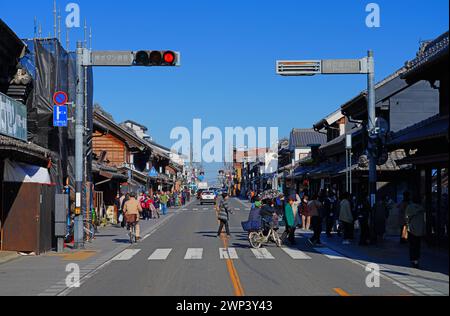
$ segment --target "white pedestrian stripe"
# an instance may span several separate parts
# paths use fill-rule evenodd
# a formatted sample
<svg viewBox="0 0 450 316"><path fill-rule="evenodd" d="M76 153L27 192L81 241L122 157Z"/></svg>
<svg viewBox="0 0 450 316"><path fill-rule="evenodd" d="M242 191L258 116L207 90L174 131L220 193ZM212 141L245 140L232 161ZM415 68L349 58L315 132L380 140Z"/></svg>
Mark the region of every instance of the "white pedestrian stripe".
<svg viewBox="0 0 450 316"><path fill-rule="evenodd" d="M335 251L328 248L314 248L314 250L326 256L327 258L332 259L347 259L346 257L340 254Z"/></svg>
<svg viewBox="0 0 450 316"><path fill-rule="evenodd" d="M272 255L267 249L263 248L261 249L251 249L251 250L257 259L266 260L271 260L275 259Z"/></svg>
<svg viewBox="0 0 450 316"><path fill-rule="evenodd" d="M297 260L304 260L313 259L307 255L303 252L298 249L289 248L283 247L282 250L289 255L292 259Z"/></svg>
<svg viewBox="0 0 450 316"><path fill-rule="evenodd" d="M147 259L150 260L166 260L172 251L172 249L158 249Z"/></svg>
<svg viewBox="0 0 450 316"><path fill-rule="evenodd" d="M237 252L235 248L220 248L219 253L220 251L220 259L229 259L234 260L239 259Z"/></svg>
<svg viewBox="0 0 450 316"><path fill-rule="evenodd" d="M203 249L199 248L190 248L192 249L188 249L186 254L185 256L185 260L201 260L203 256Z"/></svg>
<svg viewBox="0 0 450 316"><path fill-rule="evenodd" d="M142 250L138 249L128 249L126 250L125 250L121 253L112 259L114 261L126 261L131 259Z"/></svg>

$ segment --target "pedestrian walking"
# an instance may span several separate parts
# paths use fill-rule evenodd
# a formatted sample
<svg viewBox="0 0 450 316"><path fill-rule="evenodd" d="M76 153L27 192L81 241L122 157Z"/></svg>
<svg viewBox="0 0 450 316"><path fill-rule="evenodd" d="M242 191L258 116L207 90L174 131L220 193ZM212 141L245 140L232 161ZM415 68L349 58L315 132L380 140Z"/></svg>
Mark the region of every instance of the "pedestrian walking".
<svg viewBox="0 0 450 316"><path fill-rule="evenodd" d="M425 210L421 203L419 196L415 196L412 202L410 202L406 208L406 219L408 230L408 237L410 248L410 260L413 268L420 268L421 250L421 243L426 231L425 226Z"/></svg>
<svg viewBox="0 0 450 316"><path fill-rule="evenodd" d="M295 227L299 227L301 223L300 207L302 201L299 195L299 194L296 193L295 196L295 200L293 205L294 219L294 223Z"/></svg>
<svg viewBox="0 0 450 316"><path fill-rule="evenodd" d="M350 244L350 240L354 239L353 238L354 222L351 205L349 198L350 198L349 193L345 192L341 194L340 211L339 219L343 226L344 230L344 237L343 244L348 245L346 244Z"/></svg>
<svg viewBox="0 0 450 316"><path fill-rule="evenodd" d="M223 231L223 230L225 226L226 233L228 238L232 237L230 232L229 225L229 217L230 213L233 214L233 213L229 207L228 202L228 193L223 193L218 206L219 210L218 217L220 224L218 232L217 237L220 237Z"/></svg>
<svg viewBox="0 0 450 316"><path fill-rule="evenodd" d="M155 194L153 200L153 208L151 207L153 214L153 218L157 219L156 218L157 216L158 220L161 216L160 211L160 203L158 194Z"/></svg>
<svg viewBox="0 0 450 316"><path fill-rule="evenodd" d="M286 203L284 215L286 228L284 234L283 232L282 239L283 241L287 239L290 243L291 245L295 245L296 244L295 237L295 219L293 209L293 207L295 200L293 197L289 197L287 205Z"/></svg>
<svg viewBox="0 0 450 316"><path fill-rule="evenodd" d="M169 199L169 197L167 193L162 193L159 200L160 204L160 208L162 212L162 216L163 214L164 216L167 214L167 210Z"/></svg>
<svg viewBox="0 0 450 316"><path fill-rule="evenodd" d="M150 218L149 214L149 210L148 199L147 195L145 194L146 193L142 194L139 200L142 210L142 218L143 220L147 220Z"/></svg>
<svg viewBox="0 0 450 316"><path fill-rule="evenodd" d="M357 216L360 228L360 238L359 245L362 246L368 246L370 243L370 229L369 225L370 213L370 205L368 199L361 195L357 200L356 208Z"/></svg>
<svg viewBox="0 0 450 316"><path fill-rule="evenodd" d="M123 216L124 217L125 215L123 210L124 210L125 203L130 199L130 197L129 192L121 197L120 204L121 202L121 208ZM125 228L126 224L126 220L124 218L121 223L121 227L124 228Z"/></svg>
<svg viewBox="0 0 450 316"><path fill-rule="evenodd" d="M327 237L329 238L333 237L332 233L335 221L335 198L332 194L331 191L326 197L323 202L323 208L325 219L325 223L326 229L325 227Z"/></svg>
<svg viewBox="0 0 450 316"><path fill-rule="evenodd" d="M376 244L383 241L386 230L386 221L389 216L388 208L387 205L386 201L388 200L388 197L384 197L386 198L381 199L376 203L374 211L374 227L373 242Z"/></svg>
<svg viewBox="0 0 450 316"><path fill-rule="evenodd" d="M308 207L309 202L309 198L308 194L305 193L303 197L302 203L301 206L302 227L303 230L310 230L311 224L311 218Z"/></svg>
<svg viewBox="0 0 450 316"><path fill-rule="evenodd" d="M321 214L323 205L321 201L319 201L319 197L315 194L312 199L308 204L309 213L311 217L311 222L314 234L313 235L309 240L313 245L321 245L321 239L320 239L322 231L322 219ZM326 198L323 196L320 199L324 200ZM322 192L321 195L323 195L324 194Z"/></svg>
<svg viewBox="0 0 450 316"><path fill-rule="evenodd" d="M410 193L406 191L403 194L403 198L402 202L398 205L399 213L398 224L399 222L400 242L402 244L406 244L408 240L408 227L406 219L406 209L410 203L411 202Z"/></svg>

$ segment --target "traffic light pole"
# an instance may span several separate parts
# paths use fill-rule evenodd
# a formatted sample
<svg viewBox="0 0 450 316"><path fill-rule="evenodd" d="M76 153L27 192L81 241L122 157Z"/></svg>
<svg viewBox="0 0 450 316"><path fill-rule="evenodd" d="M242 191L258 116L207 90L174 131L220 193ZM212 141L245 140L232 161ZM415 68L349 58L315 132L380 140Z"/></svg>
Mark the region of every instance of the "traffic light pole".
<svg viewBox="0 0 450 316"><path fill-rule="evenodd" d="M84 64L83 60L84 56L84 49L82 43L78 41L76 53L77 82L75 115L76 119L75 136L75 192L76 196L75 207L74 236L74 247L77 249L84 247L84 212L82 204L83 180L84 169L83 166L84 128L84 107L85 93L84 89L85 85L84 80Z"/></svg>
<svg viewBox="0 0 450 316"><path fill-rule="evenodd" d="M86 97L85 95L87 87L85 79L86 71L87 67L99 66L116 67L149 66L181 66L180 58L181 56L179 52L169 51L141 51L137 52L125 51L92 51L84 47L82 42L78 42L76 52L77 87L76 91L75 118L75 191L76 195L75 208L74 231L74 247L78 249L84 247L84 220L87 214L87 208L83 193L86 189L85 182L84 138L86 130L85 121Z"/></svg>

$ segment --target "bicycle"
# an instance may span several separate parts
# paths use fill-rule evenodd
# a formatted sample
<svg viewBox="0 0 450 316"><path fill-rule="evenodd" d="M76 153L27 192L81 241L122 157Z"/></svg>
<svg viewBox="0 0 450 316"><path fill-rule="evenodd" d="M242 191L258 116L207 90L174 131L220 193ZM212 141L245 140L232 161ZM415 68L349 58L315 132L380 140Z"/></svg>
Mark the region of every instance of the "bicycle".
<svg viewBox="0 0 450 316"><path fill-rule="evenodd" d="M127 228L129 231L130 244L138 243L137 242L137 236L136 232L137 220L137 215L130 215L128 216L126 215Z"/></svg>
<svg viewBox="0 0 450 316"><path fill-rule="evenodd" d="M277 232L277 230L275 227L274 222L272 218L262 218L262 225L255 226L251 227L244 227L244 230L249 231L249 241L251 246L255 249L259 249L262 245L270 242L274 242L277 246L277 247L281 247L283 243L280 237ZM265 228L269 227L267 235L264 234L264 226ZM243 225L244 226L244 222Z"/></svg>

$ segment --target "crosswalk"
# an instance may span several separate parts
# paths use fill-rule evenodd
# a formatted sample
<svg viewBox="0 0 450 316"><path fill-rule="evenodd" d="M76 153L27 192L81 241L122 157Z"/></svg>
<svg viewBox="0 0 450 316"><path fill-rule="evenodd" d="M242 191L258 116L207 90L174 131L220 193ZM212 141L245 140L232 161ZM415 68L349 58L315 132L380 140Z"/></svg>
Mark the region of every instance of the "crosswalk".
<svg viewBox="0 0 450 316"><path fill-rule="evenodd" d="M281 251L275 250L279 256L278 258L268 248L254 249L220 248L218 250L218 258L222 260L238 260L240 257L249 253L257 260L273 260L278 259L282 256L286 256L293 260L312 260L311 253L307 254L307 253L296 248L282 247ZM168 260L170 256L174 254L174 249L170 248L162 248L153 251L148 258L148 261L163 261ZM331 260L338 260L347 259L346 257L328 248L314 248L314 252ZM190 248L185 251L184 260L202 260L206 251L202 248ZM127 261L132 259L142 251L141 249L126 249L111 260L114 261Z"/></svg>

